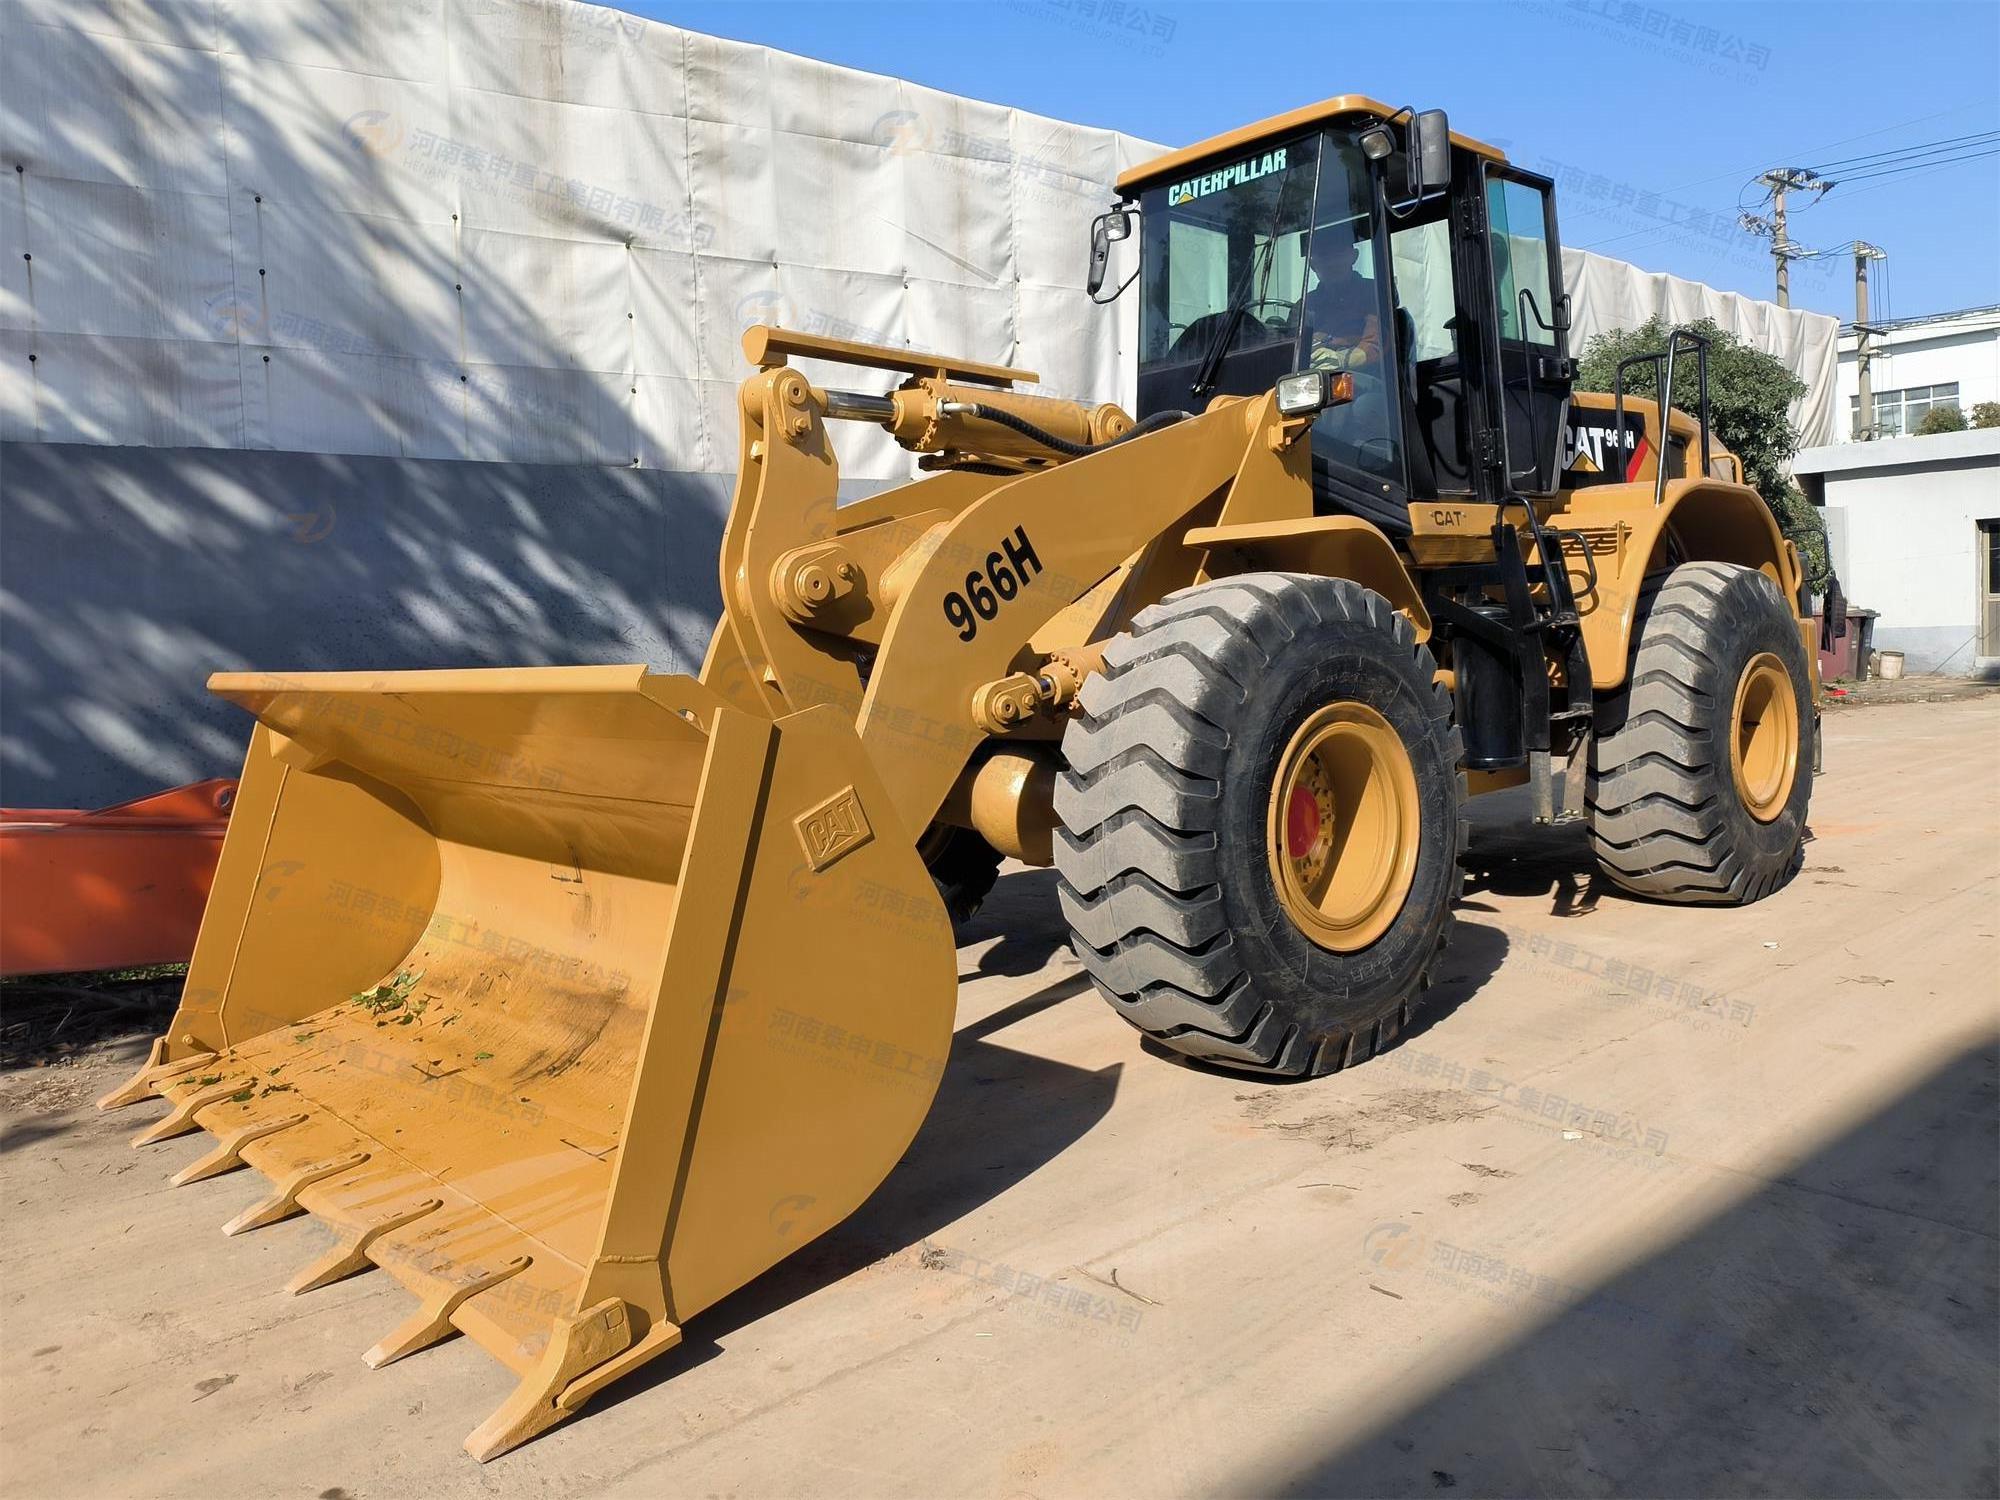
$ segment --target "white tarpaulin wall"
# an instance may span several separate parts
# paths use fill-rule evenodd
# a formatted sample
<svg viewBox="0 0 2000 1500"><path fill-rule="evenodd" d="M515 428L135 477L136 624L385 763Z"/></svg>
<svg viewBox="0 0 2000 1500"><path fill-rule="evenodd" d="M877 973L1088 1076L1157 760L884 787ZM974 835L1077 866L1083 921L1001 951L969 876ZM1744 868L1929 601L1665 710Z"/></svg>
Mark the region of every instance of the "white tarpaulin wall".
<svg viewBox="0 0 2000 1500"><path fill-rule="evenodd" d="M1 437L733 471L742 328L757 321L1030 367L1050 392L1113 400L1122 395L1119 323L1136 305L1095 309L1082 294L1088 226L1120 169L1156 149L1126 138L561 0L155 0L0 0L0 150L23 168L0 196ZM910 463L879 433L843 445L854 478L903 478Z"/></svg>
<svg viewBox="0 0 2000 1500"><path fill-rule="evenodd" d="M1571 350L1579 358L1593 335L1615 329L1635 327L1656 315L1671 323L1690 323L1706 317L1747 343L1781 359L1808 387L1791 408L1791 420L1800 430L1802 448L1834 441L1838 320L1832 316L1785 308L1583 251L1565 249L1563 256L1565 283L1572 296Z"/></svg>
<svg viewBox="0 0 2000 1500"><path fill-rule="evenodd" d="M1087 225L1120 169L1157 151L1144 142L562 0L0 0L0 154L20 168L0 199L0 438L734 471L741 329L754 321L1031 367L1055 394L1126 399L1133 296L1102 310L1082 295ZM1714 318L1782 357L1814 385L1803 412L1809 443L1831 434L1835 320L1780 309L1587 254L1569 254L1578 338L1658 312ZM905 478L910 460L866 429L841 439L851 478Z"/></svg>

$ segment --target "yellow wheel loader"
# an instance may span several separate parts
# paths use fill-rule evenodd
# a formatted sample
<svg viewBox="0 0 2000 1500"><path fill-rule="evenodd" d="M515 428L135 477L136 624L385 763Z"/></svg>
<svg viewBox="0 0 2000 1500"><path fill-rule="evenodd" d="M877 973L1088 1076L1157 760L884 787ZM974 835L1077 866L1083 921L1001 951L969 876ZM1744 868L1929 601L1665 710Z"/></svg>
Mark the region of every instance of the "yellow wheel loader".
<svg viewBox="0 0 2000 1500"><path fill-rule="evenodd" d="M291 1290L382 1267L417 1294L417 1309L366 1353L378 1365L463 1331L519 1375L517 1391L467 1441L484 1460L572 1414L606 1384L677 1345L685 1322L850 1214L896 1164L930 1107L954 1030L954 920L977 906L1002 856L1053 867L1076 953L1116 1012L1167 1050L1251 1074L1319 1075L1366 1061L1406 1028L1449 938L1466 796L1523 784L1538 822L1584 819L1606 875L1635 894L1671 901L1745 903L1778 888L1797 865L1813 771L1816 687L1799 558L1708 428L1704 345L1681 332L1658 355L1665 401L1577 395L1551 185L1423 114L1346 95L1164 157L1128 174L1092 233L1090 295L1105 301L1111 261L1138 252L1138 414L1020 392L1028 371L754 327L746 333L739 482L720 552L723 613L698 679L632 667L216 676L211 688L255 715L239 796L179 1010L142 1071L103 1102L167 1101L142 1143L204 1129L214 1140L177 1183L253 1165L272 1186L227 1232L311 1211L335 1236ZM917 481L838 505L834 429L872 423L920 456Z"/></svg>

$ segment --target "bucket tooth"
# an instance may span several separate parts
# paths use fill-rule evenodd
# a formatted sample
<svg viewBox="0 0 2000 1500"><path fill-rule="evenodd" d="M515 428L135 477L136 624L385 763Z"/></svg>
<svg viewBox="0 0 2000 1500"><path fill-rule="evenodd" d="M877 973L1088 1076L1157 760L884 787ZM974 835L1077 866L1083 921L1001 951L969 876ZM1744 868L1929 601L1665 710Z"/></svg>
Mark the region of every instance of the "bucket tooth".
<svg viewBox="0 0 2000 1500"><path fill-rule="evenodd" d="M303 1210L297 1200L300 1192L309 1185L366 1163L371 1155L366 1151L357 1151L342 1157L318 1161L298 1169L280 1183L270 1196L244 1210L222 1228L225 1236L232 1236L279 1221Z"/></svg>
<svg viewBox="0 0 2000 1500"><path fill-rule="evenodd" d="M634 1342L634 1313L621 1299L611 1298L572 1317L558 1317L540 1361L524 1375L513 1394L465 1439L464 1449L481 1463L497 1457L575 1414L589 1395L619 1376L680 1343L682 1330L675 1324L661 1319Z"/></svg>
<svg viewBox="0 0 2000 1500"><path fill-rule="evenodd" d="M533 1258L524 1256L515 1259L499 1270L477 1270L469 1279L450 1285L428 1297L415 1313L366 1352L363 1359L371 1368L379 1368L445 1339L458 1331L452 1322L452 1314L469 1298L497 1286L528 1268Z"/></svg>
<svg viewBox="0 0 2000 1500"><path fill-rule="evenodd" d="M305 1113L252 1122L223 1135L216 1146L203 1156L185 1166L169 1178L170 1185L183 1186L227 1172L243 1165L242 1148L250 1142L303 1123L309 1118Z"/></svg>
<svg viewBox="0 0 2000 1500"><path fill-rule="evenodd" d="M287 1284L287 1290L296 1296L373 1268L374 1263L368 1253L370 1246L383 1235L417 1221L442 1207L442 1199L433 1198L390 1213L365 1226L356 1234L338 1243L324 1255L305 1266Z"/></svg>
<svg viewBox="0 0 2000 1500"><path fill-rule="evenodd" d="M135 1149L192 1132L200 1128L194 1117L197 1110L230 1098L243 1090L241 1082L230 1081L203 1088L175 1102L172 1110L165 1116L133 1137L131 1144Z"/></svg>
<svg viewBox="0 0 2000 1500"><path fill-rule="evenodd" d="M214 1061L215 1052L202 1052L172 1063L162 1061L166 1038L154 1039L147 1061L124 1083L105 1094L96 1101L96 1108L106 1111L131 1105L155 1096L157 1085Z"/></svg>

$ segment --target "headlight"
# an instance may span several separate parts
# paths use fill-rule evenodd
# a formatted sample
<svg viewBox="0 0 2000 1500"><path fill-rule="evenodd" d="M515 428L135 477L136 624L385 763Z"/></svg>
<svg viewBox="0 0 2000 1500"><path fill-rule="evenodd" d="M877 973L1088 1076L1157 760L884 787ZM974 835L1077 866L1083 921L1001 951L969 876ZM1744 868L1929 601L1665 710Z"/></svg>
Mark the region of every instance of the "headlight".
<svg viewBox="0 0 2000 1500"><path fill-rule="evenodd" d="M1283 377L1276 383L1276 402L1281 413L1287 416L1300 416L1316 412L1324 407L1326 394L1324 372L1316 371L1304 371Z"/></svg>
<svg viewBox="0 0 2000 1500"><path fill-rule="evenodd" d="M1306 370L1280 378L1275 387L1277 405L1281 414L1290 417L1310 415L1328 407L1346 403L1353 399L1353 384L1351 375L1341 372Z"/></svg>

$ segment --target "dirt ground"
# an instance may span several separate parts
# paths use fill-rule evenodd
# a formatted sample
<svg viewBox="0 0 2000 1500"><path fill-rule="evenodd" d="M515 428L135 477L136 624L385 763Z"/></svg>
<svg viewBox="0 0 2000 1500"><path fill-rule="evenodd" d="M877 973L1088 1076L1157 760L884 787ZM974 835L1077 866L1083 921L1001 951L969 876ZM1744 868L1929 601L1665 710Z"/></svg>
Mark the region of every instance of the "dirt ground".
<svg viewBox="0 0 2000 1500"><path fill-rule="evenodd" d="M1863 682L1844 681L1829 687L1827 709L1832 710L1897 703L1958 701L1991 696L2000 692L2000 682L1971 677L1933 674L1912 674L1896 679L1873 677Z"/></svg>
<svg viewBox="0 0 2000 1500"><path fill-rule="evenodd" d="M1063 946L1049 874L1012 872L966 938L956 1047L934 1111L903 1165L855 1218L690 1325L687 1343L547 1437L482 1468L458 1445L512 1386L504 1369L462 1338L376 1373L358 1354L413 1306L389 1277L361 1277L296 1300L279 1288L327 1239L308 1217L225 1242L217 1226L264 1191L248 1171L173 1190L166 1175L207 1148L200 1135L133 1152L126 1140L158 1107L97 1115L87 1101L132 1066L141 1043L100 1038L0 1074L0 1486L12 1496L900 1495L1993 1495L2000 1490L2000 1094L2000 698L1832 712L1805 871L1774 899L1740 912L1652 907L1597 889L1580 839L1510 825L1519 801L1480 804L1458 939L1427 1022L1395 1051L1336 1078L1282 1087L1251 1083L1154 1057L1091 991Z"/></svg>

